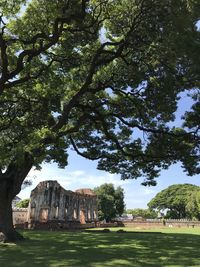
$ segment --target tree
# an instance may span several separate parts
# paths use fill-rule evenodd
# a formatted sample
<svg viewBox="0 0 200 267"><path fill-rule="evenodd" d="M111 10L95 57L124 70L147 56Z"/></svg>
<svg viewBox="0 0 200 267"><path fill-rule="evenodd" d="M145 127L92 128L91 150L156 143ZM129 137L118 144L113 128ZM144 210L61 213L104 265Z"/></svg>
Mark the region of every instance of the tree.
<svg viewBox="0 0 200 267"><path fill-rule="evenodd" d="M158 215L156 211L148 209L145 209L137 208L135 209L128 209L127 212L128 214L132 214L133 218L137 217L141 217L147 219L153 219L157 218Z"/></svg>
<svg viewBox="0 0 200 267"><path fill-rule="evenodd" d="M162 168L166 168L180 160L190 176L199 172L199 111L199 59L200 55L199 40L200 33L195 26L198 20L200 8L197 0L160 1L156 0L115 0L57 0L53 1L37 0L9 0L0 2L0 148L2 152L0 156L0 229L4 240L14 240L22 238L13 228L11 202L15 195L19 193L23 182L32 167L40 168L42 162L57 162L59 167L67 167L68 150L72 148L80 155L88 159L98 161L98 169L120 174L123 179L136 178L142 176L146 177L143 184L155 185L155 180ZM171 127L170 122L174 120L180 93L187 91L194 103L193 108L185 113L182 128Z"/></svg>
<svg viewBox="0 0 200 267"><path fill-rule="evenodd" d="M124 197L124 192L122 188L120 186L115 189L112 183L108 184L106 183L94 189L94 191L97 195L98 203L98 215L100 220L106 220L106 222L110 222L110 221L118 216L121 216L123 213L125 208Z"/></svg>
<svg viewBox="0 0 200 267"><path fill-rule="evenodd" d="M200 187L199 190L193 192L186 205L186 210L190 217L190 219L200 220Z"/></svg>
<svg viewBox="0 0 200 267"><path fill-rule="evenodd" d="M22 201L18 202L16 206L19 208L27 208L29 204L30 199L23 199L25 200L20 200Z"/></svg>
<svg viewBox="0 0 200 267"><path fill-rule="evenodd" d="M161 211L167 210L167 212L166 216L169 218L178 219L186 218L190 217L190 214L188 213L188 209L186 208L188 204L188 201L190 201L191 197L194 192L198 192L200 189L198 186L190 184L179 184L175 185L172 185L158 193L148 204L148 208Z"/></svg>

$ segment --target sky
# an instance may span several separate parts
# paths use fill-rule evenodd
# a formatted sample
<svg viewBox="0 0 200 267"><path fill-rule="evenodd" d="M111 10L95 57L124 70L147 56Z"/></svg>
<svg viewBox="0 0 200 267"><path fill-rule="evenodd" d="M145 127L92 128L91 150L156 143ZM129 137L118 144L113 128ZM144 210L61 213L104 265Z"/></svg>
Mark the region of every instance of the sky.
<svg viewBox="0 0 200 267"><path fill-rule="evenodd" d="M79 156L73 151L69 151L69 165L64 169L59 169L56 163L48 164L42 164L42 171L31 170L28 178L33 180L32 186L26 188L20 192L19 197L23 199L25 198L29 198L31 190L35 188L40 181L49 180L57 180L61 186L68 190L75 190L81 188L93 188L99 186L104 183L112 183L116 186L121 186L124 190L126 207L127 209L136 208L147 208L147 204L157 193L171 185L176 184L191 183L200 186L200 175L196 175L191 177L188 177L181 167L181 164L172 165L168 170L162 170L160 176L157 180L157 186L146 187L141 185L144 178L140 178L136 180L121 180L119 175L107 173L96 169L97 163L83 158ZM175 125L180 126L182 122L181 117L185 110L189 110L192 104L191 100L184 94L182 94L182 98L179 102L176 114L177 119L176 119Z"/></svg>
<svg viewBox="0 0 200 267"><path fill-rule="evenodd" d="M104 183L112 183L116 186L120 186L124 189L125 197L126 209L136 208L147 208L147 203L159 192L164 189L173 184L186 183L196 184L200 186L200 176L198 175L191 177L187 177L186 173L182 171L180 164L173 165L167 170L162 171L160 176L157 180L157 186L146 187L141 185L143 178L140 178L136 180L128 180L122 181L119 176L114 174L110 174L104 171L96 170L96 163L82 158L78 156L72 151L69 158L69 165L64 169L59 169L56 164L43 164L43 167L41 171L37 171L32 169L29 174L29 178L32 178L33 182L32 186L28 187L20 192L19 197L23 199L29 197L32 189L36 187L39 182L45 180L57 180L61 186L68 190L75 190L81 188L93 188L100 185Z"/></svg>

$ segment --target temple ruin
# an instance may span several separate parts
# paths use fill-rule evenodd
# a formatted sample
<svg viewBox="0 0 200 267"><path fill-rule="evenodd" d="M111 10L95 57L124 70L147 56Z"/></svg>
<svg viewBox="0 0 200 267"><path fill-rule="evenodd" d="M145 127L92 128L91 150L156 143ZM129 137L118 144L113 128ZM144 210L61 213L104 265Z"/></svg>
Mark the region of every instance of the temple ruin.
<svg viewBox="0 0 200 267"><path fill-rule="evenodd" d="M31 193L27 216L27 222L29 228L41 228L42 226L48 228L48 229L58 227L62 228L75 227L86 224L94 224L97 220L97 197L91 189L79 189L74 192L72 191L66 190L60 186L60 184L56 181L48 180L50 181L46 181L40 182L37 186Z"/></svg>

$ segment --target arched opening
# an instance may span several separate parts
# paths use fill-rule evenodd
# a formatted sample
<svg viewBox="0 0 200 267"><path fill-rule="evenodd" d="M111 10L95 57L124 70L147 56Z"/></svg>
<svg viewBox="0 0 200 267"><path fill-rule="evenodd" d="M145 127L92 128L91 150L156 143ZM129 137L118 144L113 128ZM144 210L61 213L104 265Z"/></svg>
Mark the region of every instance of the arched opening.
<svg viewBox="0 0 200 267"><path fill-rule="evenodd" d="M76 221L77 217L77 214L76 209L74 209L73 216L73 217Z"/></svg>
<svg viewBox="0 0 200 267"><path fill-rule="evenodd" d="M85 224L86 223L85 218L85 210L80 210L80 222L81 224Z"/></svg>
<svg viewBox="0 0 200 267"><path fill-rule="evenodd" d="M34 219L35 217L35 212L36 206L34 202L32 203L31 204L30 217L30 219Z"/></svg>
<svg viewBox="0 0 200 267"><path fill-rule="evenodd" d="M47 208L44 208L40 209L39 217L39 221L42 222L47 222L48 220L48 216L49 210Z"/></svg>
<svg viewBox="0 0 200 267"><path fill-rule="evenodd" d="M88 220L91 220L91 212L89 208L88 213Z"/></svg>
<svg viewBox="0 0 200 267"><path fill-rule="evenodd" d="M55 209L55 219L58 219L59 212L59 208L58 205Z"/></svg>
<svg viewBox="0 0 200 267"><path fill-rule="evenodd" d="M94 210L93 215L95 221L97 218L96 211Z"/></svg>

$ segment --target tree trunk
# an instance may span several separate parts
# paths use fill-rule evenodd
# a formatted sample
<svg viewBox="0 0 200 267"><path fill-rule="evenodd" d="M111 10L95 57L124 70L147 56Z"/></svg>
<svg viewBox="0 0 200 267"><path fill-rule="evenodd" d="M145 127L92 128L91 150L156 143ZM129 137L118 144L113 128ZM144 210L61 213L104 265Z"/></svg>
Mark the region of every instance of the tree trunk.
<svg viewBox="0 0 200 267"><path fill-rule="evenodd" d="M11 189L6 180L4 180L0 185L0 242L13 242L17 240L22 240L23 238L20 234L16 232L13 226L12 208L12 204L13 194Z"/></svg>
<svg viewBox="0 0 200 267"><path fill-rule="evenodd" d="M14 242L19 240L23 240L23 236L18 233L14 228L13 224L12 209L12 201L16 195L20 192L21 188L21 186L31 168L33 163L33 159L29 155L25 154L24 158L24 162L20 166L16 164L10 164L7 169L6 172L0 174L0 242Z"/></svg>

